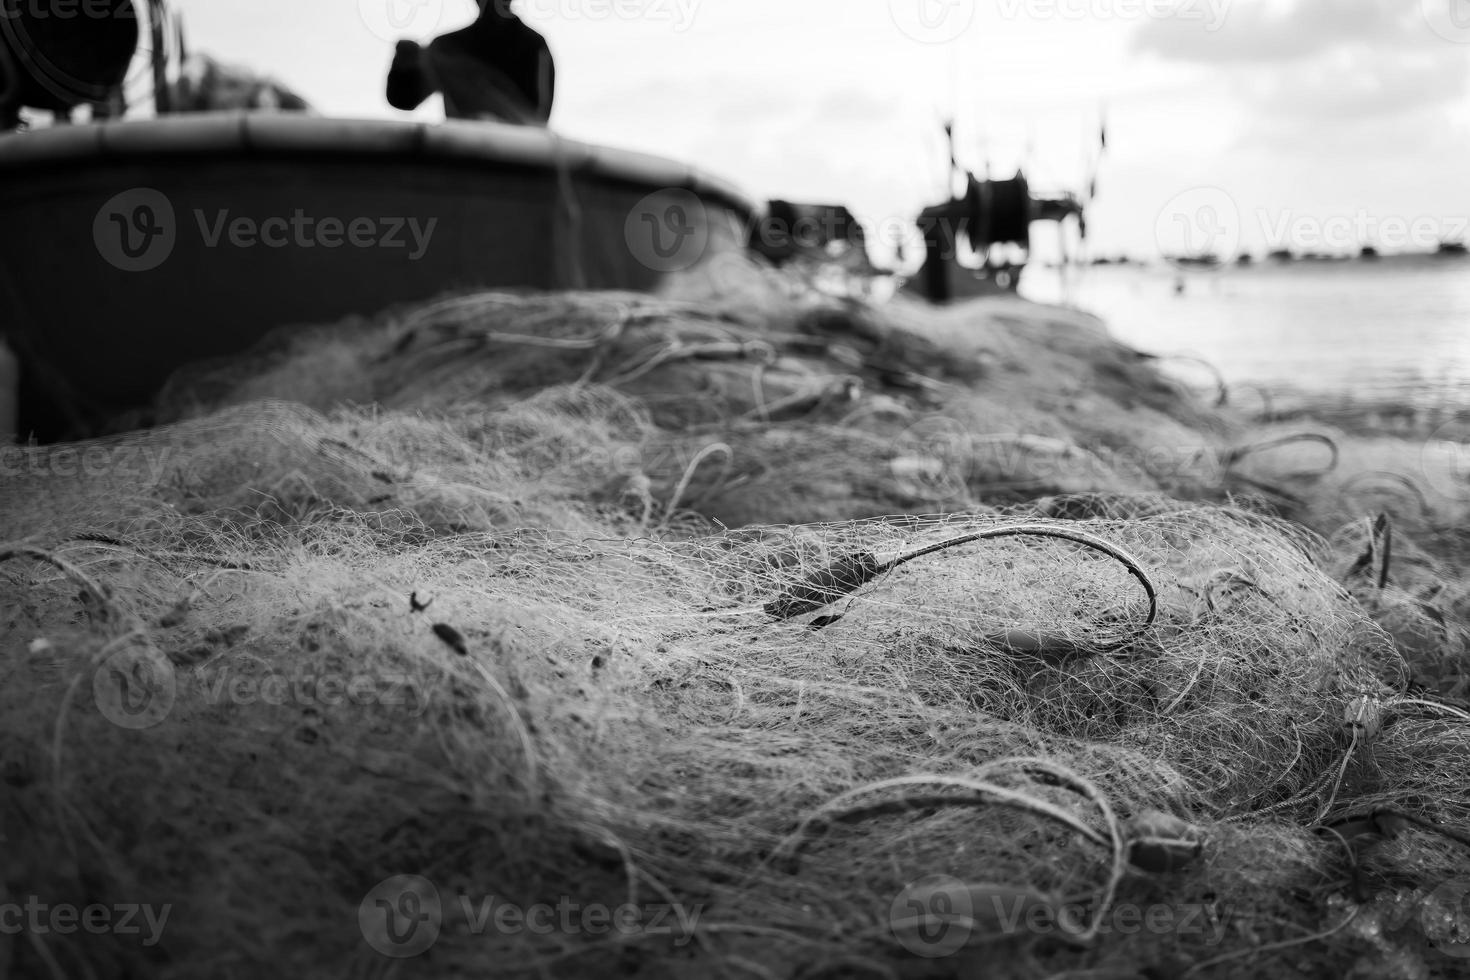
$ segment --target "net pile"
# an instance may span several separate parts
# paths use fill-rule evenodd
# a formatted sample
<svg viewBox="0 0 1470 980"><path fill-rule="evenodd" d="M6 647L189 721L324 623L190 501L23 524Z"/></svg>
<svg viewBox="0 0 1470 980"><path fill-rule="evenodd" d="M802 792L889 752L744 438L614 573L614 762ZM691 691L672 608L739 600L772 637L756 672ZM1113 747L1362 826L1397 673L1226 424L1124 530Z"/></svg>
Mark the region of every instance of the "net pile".
<svg viewBox="0 0 1470 980"><path fill-rule="evenodd" d="M1059 310L1029 320L999 311L975 323L899 306L890 317L859 303L799 297L774 307L748 283L720 302L656 299L640 295L468 296L319 331L289 334L257 356L181 375L165 396L162 419L172 420L228 405L284 397L324 412L344 402L430 412L500 409L547 390L611 389L632 402L645 431L629 434L639 456L613 460L612 470L635 461L665 502L683 478L702 515L727 523L804 523L910 510L955 511L1058 492L1166 490L1187 496L1213 484L1214 418L1186 401L1138 355L1107 338L1093 319Z"/></svg>
<svg viewBox="0 0 1470 980"><path fill-rule="evenodd" d="M1411 678L1443 644L1409 644L1385 614L1397 589L1458 637L1456 611L1421 597L1455 573L1399 537L1391 583L1380 582L1382 525L1358 513L1332 538L1243 505L1221 459L1249 433L1194 402L1076 315L998 303L934 316L808 297L736 294L674 300L614 295L476 295L283 339L247 358L180 376L160 410L171 425L82 444L11 452L0 511L0 638L5 901L172 907L157 943L118 933L0 935L0 960L19 975L688 976L1451 976L1463 960L1470 795L1469 714ZM382 909L432 920L438 932L413 955ZM507 906L556 916L548 930L494 914ZM623 929L591 913L625 908Z"/></svg>

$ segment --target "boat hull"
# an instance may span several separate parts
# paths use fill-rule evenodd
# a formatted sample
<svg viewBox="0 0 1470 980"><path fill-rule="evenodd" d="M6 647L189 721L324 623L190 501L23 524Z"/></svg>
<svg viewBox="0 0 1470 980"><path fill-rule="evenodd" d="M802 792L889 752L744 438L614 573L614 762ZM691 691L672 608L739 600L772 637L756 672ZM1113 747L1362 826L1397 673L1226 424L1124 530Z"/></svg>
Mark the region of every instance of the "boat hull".
<svg viewBox="0 0 1470 980"><path fill-rule="evenodd" d="M276 327L336 321L452 291L491 288L653 290L668 274L742 245L753 207L737 191L670 161L562 140L546 131L478 122L441 125L333 120L287 115L224 114L51 130L0 138L0 213L6 253L0 265L0 314L22 365L19 430L43 441L97 432L122 413L147 405L172 372L187 363L243 351Z"/></svg>

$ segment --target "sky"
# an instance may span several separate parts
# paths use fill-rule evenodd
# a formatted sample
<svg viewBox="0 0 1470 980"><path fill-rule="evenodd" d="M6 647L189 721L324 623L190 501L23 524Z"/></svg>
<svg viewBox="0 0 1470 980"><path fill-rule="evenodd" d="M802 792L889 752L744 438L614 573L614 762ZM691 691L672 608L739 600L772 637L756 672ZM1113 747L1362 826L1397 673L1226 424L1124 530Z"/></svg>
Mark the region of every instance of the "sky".
<svg viewBox="0 0 1470 980"><path fill-rule="evenodd" d="M1465 237L1470 211L1470 0L810 0L516 0L513 9L547 38L557 63L558 83L552 126L569 137L675 157L731 181L753 197L847 203L881 242L948 191L942 119L954 118L960 163L1002 177L1023 165L1034 188L1083 191L1095 175L1086 249L1092 255L1292 250L1342 252L1372 243L1385 252L1430 248L1440 239ZM442 119L437 99L409 116L386 106L382 85L398 37L426 41L473 19L473 0L173 0L193 48L277 77L329 116ZM1037 251L1050 252L1057 232L1038 227ZM1105 118L1108 147L1099 149L1099 127Z"/></svg>

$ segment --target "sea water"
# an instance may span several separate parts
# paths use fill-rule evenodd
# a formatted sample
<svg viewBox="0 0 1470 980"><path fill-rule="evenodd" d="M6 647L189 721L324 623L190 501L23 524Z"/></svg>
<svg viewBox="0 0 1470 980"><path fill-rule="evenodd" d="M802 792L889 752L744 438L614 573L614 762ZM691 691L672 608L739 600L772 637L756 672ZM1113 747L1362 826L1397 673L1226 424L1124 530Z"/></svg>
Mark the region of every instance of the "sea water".
<svg viewBox="0 0 1470 980"><path fill-rule="evenodd" d="M1229 384L1254 383L1313 396L1439 410L1470 407L1470 260L1462 256L1419 255L1373 259L1273 261L1202 271L1179 270L1166 265L1107 265L1065 269L1029 267L1022 278L1021 291L1027 298L1076 306L1103 317L1114 337L1141 350L1160 355L1188 354L1212 363Z"/></svg>

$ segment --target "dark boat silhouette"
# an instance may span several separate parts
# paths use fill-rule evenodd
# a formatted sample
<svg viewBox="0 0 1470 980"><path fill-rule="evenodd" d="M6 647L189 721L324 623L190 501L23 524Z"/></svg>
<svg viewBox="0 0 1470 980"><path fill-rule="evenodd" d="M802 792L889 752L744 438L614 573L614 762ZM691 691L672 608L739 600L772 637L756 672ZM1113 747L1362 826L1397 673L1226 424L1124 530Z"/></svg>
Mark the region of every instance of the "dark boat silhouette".
<svg viewBox="0 0 1470 980"><path fill-rule="evenodd" d="M1220 256L1210 253L1195 255L1179 255L1166 257L1168 262L1177 266L1196 268L1217 268L1224 264L1224 260Z"/></svg>
<svg viewBox="0 0 1470 980"><path fill-rule="evenodd" d="M1097 194L1096 172L1089 178L1085 195L1067 191L1050 194L1034 193L1023 170L1006 179L978 178L974 172L961 166L957 158L953 122L944 125L949 148L949 176L963 178L964 190L922 210L916 222L924 240L925 259L917 275L904 287L939 305L978 296L1017 292L1024 268L1031 259L1032 225L1039 222L1053 222L1060 228L1069 218L1075 220L1080 240L1086 241L1086 208ZM1099 128L1099 153L1107 147L1105 128ZM1066 264L1065 241L1060 235Z"/></svg>
<svg viewBox="0 0 1470 980"><path fill-rule="evenodd" d="M966 170L966 191L945 202L925 208L916 221L925 241L925 261L910 286L932 302L943 303L989 294L1015 292L1031 251L1031 225L1037 222L1062 222L1073 216L1083 228L1084 208L1081 201L1070 193L1050 196L1034 195L1023 172L1003 180L981 180Z"/></svg>
<svg viewBox="0 0 1470 980"><path fill-rule="evenodd" d="M458 290L500 288L652 290L670 274L728 250L742 250L756 206L735 188L671 160L564 139L545 129L486 122L424 123L335 119L283 113L233 112L66 126L0 136L0 222L15 247L0 267L0 309L5 335L21 364L19 431L45 441L98 431L120 413L146 405L172 372L184 364L243 351L277 327L331 322ZM324 238L300 239L290 223L299 214ZM413 221L432 231L417 243Z"/></svg>

